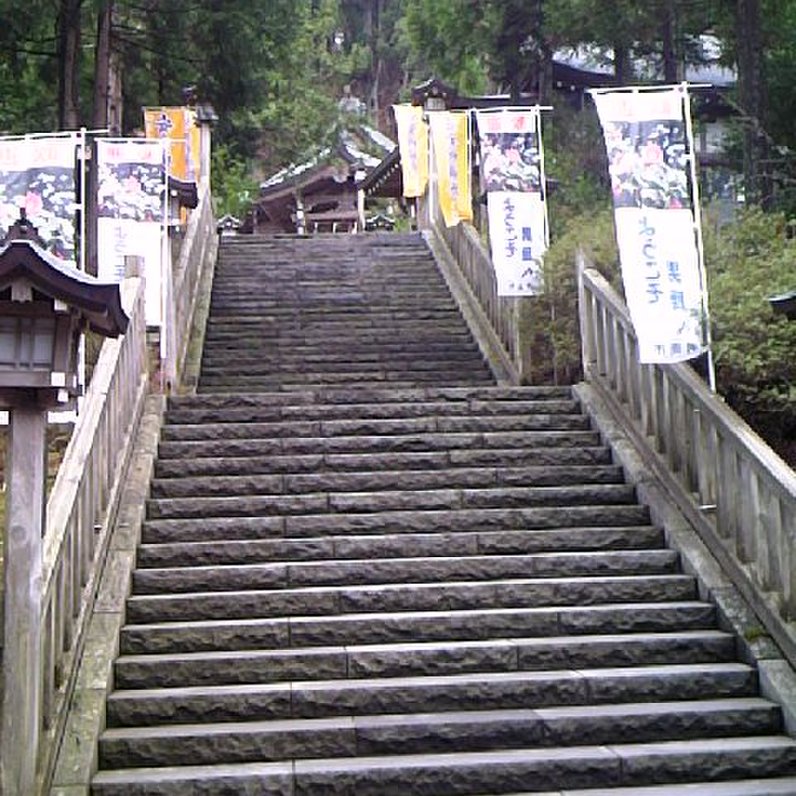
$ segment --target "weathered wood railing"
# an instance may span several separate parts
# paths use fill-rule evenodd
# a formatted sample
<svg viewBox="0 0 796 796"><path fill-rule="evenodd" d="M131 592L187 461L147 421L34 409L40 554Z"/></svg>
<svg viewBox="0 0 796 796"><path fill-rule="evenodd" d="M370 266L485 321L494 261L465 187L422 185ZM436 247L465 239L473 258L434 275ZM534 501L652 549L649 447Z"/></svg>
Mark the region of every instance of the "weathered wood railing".
<svg viewBox="0 0 796 796"><path fill-rule="evenodd" d="M490 255L477 230L471 223L461 223L454 227L446 227L432 185L420 204L418 219L421 227L427 229L443 243L450 253L458 273L475 299L506 355L513 380L518 383L526 380L530 372L530 347L524 344L520 326L520 307L525 298L505 297L498 296L496 279Z"/></svg>
<svg viewBox="0 0 796 796"><path fill-rule="evenodd" d="M123 303L130 319L126 335L104 341L82 404L82 408L48 499L45 536L43 541L42 668L42 705L43 733L41 771L45 772L50 764L55 739L60 736L65 707L70 695L75 671L74 663L81 649L85 624L97 588L98 561L102 560L148 385L144 289L142 279L130 278L122 284Z"/></svg>
<svg viewBox="0 0 796 796"><path fill-rule="evenodd" d="M639 365L636 339L626 306L607 281L580 256L578 265L584 376L601 394L639 446L657 478L665 486L727 574L752 605L765 628L779 644L792 664L796 664L796 474L686 365Z"/></svg>
<svg viewBox="0 0 796 796"><path fill-rule="evenodd" d="M178 382L183 372L191 335L192 323L199 294L199 285L202 275L215 259L218 243L210 191L202 184L199 199L199 205L191 212L178 258L174 265L173 292L174 319L173 317L175 365L174 369Z"/></svg>
<svg viewBox="0 0 796 796"><path fill-rule="evenodd" d="M122 287L124 304L130 318L127 332L122 338L104 340L76 424L48 500L44 543L43 592L42 740L40 744L39 781L45 784L49 780L75 680L78 662L99 579L146 396L150 388L143 282L138 278L125 280ZM205 190L189 219L187 231L174 272L171 310L167 313L168 327L165 332L173 344L176 384L184 362L203 272L216 253L217 238L209 190Z"/></svg>

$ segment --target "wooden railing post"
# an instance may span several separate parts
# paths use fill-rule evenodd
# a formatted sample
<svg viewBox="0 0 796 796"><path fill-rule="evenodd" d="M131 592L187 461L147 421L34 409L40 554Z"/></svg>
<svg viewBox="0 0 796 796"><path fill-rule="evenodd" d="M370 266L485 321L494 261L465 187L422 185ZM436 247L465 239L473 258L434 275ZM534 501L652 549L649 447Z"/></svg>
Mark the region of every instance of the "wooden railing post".
<svg viewBox="0 0 796 796"><path fill-rule="evenodd" d="M42 562L46 442L46 409L19 406L10 412L10 449L7 468L6 535L4 554L4 591L5 615L3 661L3 716L0 749L0 791L7 796L30 796L36 792L36 779L42 710L41 650Z"/></svg>

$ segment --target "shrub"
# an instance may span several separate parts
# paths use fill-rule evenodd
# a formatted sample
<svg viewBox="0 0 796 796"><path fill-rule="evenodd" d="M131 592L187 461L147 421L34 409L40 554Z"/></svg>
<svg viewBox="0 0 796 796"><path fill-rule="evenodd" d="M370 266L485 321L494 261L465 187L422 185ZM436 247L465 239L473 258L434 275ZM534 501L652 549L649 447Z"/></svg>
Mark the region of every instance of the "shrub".
<svg viewBox="0 0 796 796"><path fill-rule="evenodd" d="M704 241L714 359L719 394L787 460L796 463L796 323L774 313L767 298L796 288L796 241L789 237L785 216L747 209L733 223L720 227L710 222L710 213L706 214ZM572 217L562 234L552 243L544 262L546 294L527 302L523 318L523 334L532 343L532 383L564 383L581 377L580 350L575 263L577 249L581 247L592 264L622 293L612 210L601 208Z"/></svg>

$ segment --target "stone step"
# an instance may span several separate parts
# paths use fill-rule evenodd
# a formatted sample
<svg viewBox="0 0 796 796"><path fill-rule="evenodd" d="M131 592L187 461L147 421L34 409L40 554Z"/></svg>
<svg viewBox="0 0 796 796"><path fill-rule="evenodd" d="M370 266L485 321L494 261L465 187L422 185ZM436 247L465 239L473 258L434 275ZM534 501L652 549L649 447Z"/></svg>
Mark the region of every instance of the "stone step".
<svg viewBox="0 0 796 796"><path fill-rule="evenodd" d="M504 509L498 508L431 511L387 511L370 514L302 514L247 517L193 517L181 519L146 520L142 532L145 539L163 542L199 540L203 541L270 538L283 536L304 538L321 536L405 534L443 532L486 532L490 531L563 529L588 525L592 527L618 527L650 524L649 511L645 506L631 504L603 506L554 506Z"/></svg>
<svg viewBox="0 0 796 796"><path fill-rule="evenodd" d="M305 389L309 387L357 383L373 386L396 384L400 386L411 386L427 384L444 384L454 380L464 383L481 384L492 384L492 377L485 367L477 372L469 368L465 375L461 375L461 369L452 364L447 367L442 365L429 371L409 366L401 369L396 362L390 369L362 368L342 373L335 370L327 371L282 371L272 374L262 374L242 375L240 368L233 366L228 373L210 373L201 375L202 386L206 389L212 386L233 386L237 389L255 389L259 387L265 390L284 389Z"/></svg>
<svg viewBox="0 0 796 796"><path fill-rule="evenodd" d="M578 449L599 446L601 442L599 432L589 431L543 431L428 433L423 434L338 436L332 437L289 437L258 439L226 439L175 441L161 441L157 455L163 459L182 457L266 456L271 455L418 452L451 451L465 451L524 450L542 448L565 448Z"/></svg>
<svg viewBox="0 0 796 796"><path fill-rule="evenodd" d="M208 384L201 382L196 386L199 393L206 392L236 394L241 391L252 392L258 391L269 392L278 389L288 392L303 392L308 389L322 389L333 385L329 382L325 382L320 379L313 381L292 382L271 378L236 379L230 377L216 380ZM404 378L392 374L389 379L381 378L363 380L349 383L355 383L365 389L393 386L400 389L406 389L436 384L432 379L415 379L408 376ZM470 377L458 378L459 383L468 383L474 386L491 383L491 376L479 375Z"/></svg>
<svg viewBox="0 0 796 796"><path fill-rule="evenodd" d="M156 681L160 688L320 679L352 679L454 674L469 672L536 671L548 669L625 667L642 665L729 662L735 658L734 640L730 634L716 630L696 630L673 633L650 633L532 638L518 638L452 641L408 642L385 645L356 645L286 649L270 649L156 653L119 656L114 665L114 687L130 690L146 688Z"/></svg>
<svg viewBox="0 0 796 796"><path fill-rule="evenodd" d="M775 705L758 698L708 700L521 709L383 715L355 715L330 718L240 722L214 725L196 724L139 728L117 728L106 730L99 742L100 766L163 766L276 761L287 759L474 752L497 749L571 747L590 745L657 742L680 739L685 731L703 738L726 738L741 734L771 736L781 732L780 714Z"/></svg>
<svg viewBox="0 0 796 796"><path fill-rule="evenodd" d="M319 718L345 714L373 714L473 710L528 709L557 706L596 705L623 702L640 702L744 697L756 695L756 673L751 667L738 663L677 664L598 669L515 672L483 672L433 676L280 682L225 686L221 685L162 689L114 690L107 699L107 727L259 720L283 718Z"/></svg>
<svg viewBox="0 0 796 796"><path fill-rule="evenodd" d="M311 474L229 475L196 476L153 480L150 493L151 497L157 499L171 498L293 494L320 492L358 492L381 491L390 489L407 490L454 488L480 488L555 486L623 483L623 469L613 465L570 465L565 467L460 468L439 470L379 471L324 472Z"/></svg>
<svg viewBox="0 0 796 796"><path fill-rule="evenodd" d="M502 412L505 407L520 406L519 411L529 411L534 402L541 401L543 407L547 401L573 401L571 388L566 386L488 387L447 386L441 387L401 390L389 389L365 390L358 388L331 388L316 392L309 391L287 396L279 392L268 394L255 393L251 394L241 393L233 396L221 394L169 396L169 407L179 408L208 407L238 408L239 407L288 404L292 407L302 404L308 407L319 405L364 405L432 403L437 412L444 413L464 404L473 409L472 413L483 412L489 413Z"/></svg>
<svg viewBox="0 0 796 796"><path fill-rule="evenodd" d="M528 607L456 608L372 613L261 616L262 607L255 592L254 599L235 616L197 610L188 596L172 601L162 598L131 598L128 608L127 623L121 631L120 648L126 654L213 650L331 646L354 644L380 644L529 637L547 638L570 635L592 635L675 632L712 629L716 621L715 606L696 600ZM219 594L217 600L228 599L229 595ZM172 609L180 602L180 612Z"/></svg>
<svg viewBox="0 0 796 796"><path fill-rule="evenodd" d="M344 374L373 371L396 371L413 369L419 371L462 369L484 370L486 366L480 351L455 349L451 346L431 352L423 343L403 347L402 351L385 355L378 347L371 344L351 345L344 348L330 350L328 357L309 358L289 342L272 345L261 339L254 343L243 339L237 347L208 348L202 363L202 376L226 372L239 371L252 375L295 372L303 369L309 373L334 372Z"/></svg>
<svg viewBox="0 0 796 796"><path fill-rule="evenodd" d="M163 442L212 440L221 437L228 439L263 439L292 437L411 436L420 434L475 433L503 433L509 431L531 432L536 431L588 431L590 427L589 419L582 415L556 414L506 415L488 416L406 417L392 418L288 419L264 421L182 424L171 424L164 427L161 436Z"/></svg>
<svg viewBox="0 0 796 796"><path fill-rule="evenodd" d="M155 478L164 479L235 474L239 476L278 473L297 475L330 471L335 473L358 472L380 473L386 471L399 472L420 470L427 471L458 468L525 467L546 467L555 468L611 465L612 459L610 449L604 446L577 448L541 448L533 450L513 449L495 449L447 451L341 454L306 454L288 455L211 457L176 459L157 459L155 465Z"/></svg>
<svg viewBox="0 0 796 796"><path fill-rule="evenodd" d="M368 403L362 401L347 403L321 403L297 402L282 406L265 394L259 402L256 394L245 401L229 402L220 406L214 403L201 404L197 401L170 401L165 420L168 426L186 424L279 421L363 420L468 417L520 416L527 418L532 415L577 415L580 408L574 399L542 399L492 403L476 399L444 402L424 401L384 401Z"/></svg>
<svg viewBox="0 0 796 796"><path fill-rule="evenodd" d="M447 373L430 374L426 377L417 378L414 374L391 373L387 374L360 374L361 378L340 380L324 379L319 373L313 378L292 381L288 378L268 377L239 377L233 376L209 377L207 381L202 380L197 387L198 392L224 392L235 393L241 390L270 392L276 389L287 391L303 391L309 388L320 388L343 383L358 383L364 388L395 386L399 388L406 388L443 383L453 375L453 371ZM458 381L475 385L491 383L492 377L487 374L470 374L464 377L459 377Z"/></svg>
<svg viewBox="0 0 796 796"><path fill-rule="evenodd" d="M388 512L399 510L461 510L485 508L527 508L537 506L590 506L632 504L635 499L635 490L631 485L623 484L578 485L539 487L464 488L458 489L377 490L366 492L318 492L295 495L255 495L247 496L147 499L147 515L150 519L223 517L329 513L351 514Z"/></svg>
<svg viewBox="0 0 796 796"><path fill-rule="evenodd" d="M415 584L454 581L502 580L518 578L573 577L588 575L622 575L647 577L654 574L673 573L678 569L679 558L675 550L659 550L550 552L532 554L413 557L374 559L333 559L321 561L285 561L218 566L202 566L136 569L133 579L133 592L139 594L285 589L329 585L408 583Z"/></svg>
<svg viewBox="0 0 796 796"><path fill-rule="evenodd" d="M454 552L461 555L510 554L548 552L645 549L663 546L663 534L659 528L651 526L636 526L625 528L571 528L560 531L512 531L452 533L417 533L409 535L330 535L313 539L301 538L277 538L203 541L159 542L148 532L137 550L137 566L141 568L174 566L221 565L260 561L318 561L330 559L370 559L375 558L447 556Z"/></svg>
<svg viewBox="0 0 796 796"><path fill-rule="evenodd" d="M206 588L207 583L192 589L198 579L190 569L180 582L175 576L166 581L145 581L146 574L161 574L163 570L139 570L135 578L136 593L128 599L128 619L137 622L195 619L205 616L237 618L249 616L315 616L384 611L389 612L425 611L452 609L482 609L629 603L689 600L696 598L693 579L686 575L650 573L643 577L633 574L594 575L582 574L541 578L507 577L499 582L461 579L437 582L352 583L259 588L206 573L215 589ZM164 591L154 590L161 583Z"/></svg>
<svg viewBox="0 0 796 796"><path fill-rule="evenodd" d="M746 776L753 778L762 766L773 777L792 774L796 754L796 743L780 736L756 737L564 748L551 755L549 749L541 749L356 758L271 763L131 769L99 773L93 783L92 796L169 796L194 793L212 787L214 792L265 794L273 796L318 796L322 794L355 794L359 796L444 796L485 793L495 794L527 789L529 783L535 783L537 793L554 791L556 796L573 796L570 789L588 787L612 788L624 785L633 788L651 781L673 783L688 781L688 772L698 770L707 781ZM718 792L720 796L732 796L732 791Z"/></svg>

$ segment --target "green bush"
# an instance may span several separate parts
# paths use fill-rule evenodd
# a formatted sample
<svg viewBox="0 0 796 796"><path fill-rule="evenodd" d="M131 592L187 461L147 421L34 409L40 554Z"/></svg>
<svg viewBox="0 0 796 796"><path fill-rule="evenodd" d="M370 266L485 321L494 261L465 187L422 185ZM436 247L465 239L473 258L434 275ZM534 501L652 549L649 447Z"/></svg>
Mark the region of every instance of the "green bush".
<svg viewBox="0 0 796 796"><path fill-rule="evenodd" d="M621 290L612 213L607 207L573 217L562 234L553 241L545 257L544 266L545 294L524 302L522 320L523 339L530 341L532 352L532 368L529 380L533 383L570 383L581 378L581 360L577 297L576 253L580 247L586 256L613 285Z"/></svg>
<svg viewBox="0 0 796 796"><path fill-rule="evenodd" d="M709 303L718 389L729 404L788 458L788 450L796 435L796 323L773 311L768 300L770 296L796 289L796 242L788 236L785 217L780 213L766 214L759 210L747 210L732 224L719 229L705 225L705 256L708 273Z"/></svg>
<svg viewBox="0 0 796 796"><path fill-rule="evenodd" d="M796 322L774 313L767 298L796 288L796 241L789 237L785 216L749 209L723 228L710 222L710 214L705 214L704 242L713 348L719 394L790 462L796 462ZM523 337L531 343L533 365L530 380L534 383L564 383L581 377L580 350L575 263L578 247L610 283L622 294L612 211L603 207L573 217L547 251L544 267L546 293L525 303L523 318Z"/></svg>

